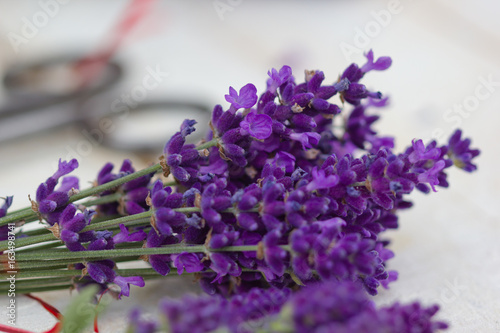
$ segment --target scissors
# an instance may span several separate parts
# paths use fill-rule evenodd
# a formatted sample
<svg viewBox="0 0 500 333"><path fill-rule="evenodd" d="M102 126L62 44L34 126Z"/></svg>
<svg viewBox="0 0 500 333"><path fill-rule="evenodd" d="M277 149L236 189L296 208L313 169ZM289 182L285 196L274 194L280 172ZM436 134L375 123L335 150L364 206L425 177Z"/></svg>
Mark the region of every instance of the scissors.
<svg viewBox="0 0 500 333"><path fill-rule="evenodd" d="M113 99L117 97L116 89L124 74L124 67L114 60L108 61L98 77L83 87L78 85L78 73L73 66L82 56L67 55L13 67L4 75L3 82L7 94L7 102L0 106L0 143L6 141L76 123L81 126L83 134L87 133L101 144L111 148L137 152L158 152L169 138L177 131L174 119L178 121L177 127L183 121L176 118L187 118L196 119L201 126L208 123L211 107L202 103L179 100L149 100L128 108L126 115L111 108ZM102 130L103 118L113 125L112 133ZM140 123L147 126L148 131L141 131L133 125ZM199 127L197 139L201 138L200 134L206 131ZM163 128L159 118L167 119ZM99 129L103 133L96 133Z"/></svg>

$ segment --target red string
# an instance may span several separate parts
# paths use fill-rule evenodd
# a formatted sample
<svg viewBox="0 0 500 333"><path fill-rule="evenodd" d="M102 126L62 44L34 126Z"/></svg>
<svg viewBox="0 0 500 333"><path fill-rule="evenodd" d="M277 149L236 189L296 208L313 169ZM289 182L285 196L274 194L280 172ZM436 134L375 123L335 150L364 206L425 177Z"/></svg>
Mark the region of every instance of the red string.
<svg viewBox="0 0 500 333"><path fill-rule="evenodd" d="M94 320L94 331L95 333L99 333L98 324L98 314L97 309L100 303L103 296L110 288L106 288L101 294L97 302L96 307L96 312Z"/></svg>
<svg viewBox="0 0 500 333"><path fill-rule="evenodd" d="M24 295L36 301L40 304L59 321L50 329L45 331L41 333L59 333L62 327L61 321L63 318L62 314L56 308L39 298L30 294L26 294ZM2 324L0 324L0 332L13 333L37 333L30 331Z"/></svg>
<svg viewBox="0 0 500 333"><path fill-rule="evenodd" d="M15 327L10 326L2 324L0 324L0 332L13 333L35 333L31 331L29 331Z"/></svg>
<svg viewBox="0 0 500 333"><path fill-rule="evenodd" d="M59 310L57 310L57 309L46 302L37 297L30 294L26 294L24 295L32 299L33 299L39 303L49 312L57 319L61 320L63 317Z"/></svg>

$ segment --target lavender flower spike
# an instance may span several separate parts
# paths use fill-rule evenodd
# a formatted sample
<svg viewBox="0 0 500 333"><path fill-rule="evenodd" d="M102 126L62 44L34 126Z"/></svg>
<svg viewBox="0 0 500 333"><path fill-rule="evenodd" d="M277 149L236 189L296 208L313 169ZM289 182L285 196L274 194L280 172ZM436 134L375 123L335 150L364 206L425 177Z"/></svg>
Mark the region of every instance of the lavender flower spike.
<svg viewBox="0 0 500 333"><path fill-rule="evenodd" d="M211 297L207 296L197 297L189 295L180 300L166 299L160 302L160 323L168 322L169 332L178 333L189 333L220 332L241 333L262 332L260 333L285 332L308 333L313 332L358 333L433 333L448 327L446 323L434 320L434 316L440 308L436 305L426 308L417 303L406 305L396 303L390 306L377 308L358 284L351 282L328 281L324 283L314 284L294 293L290 290L273 288L266 290L256 288L228 299L219 296ZM154 323L138 321L138 314L134 311L131 316L130 333L145 333L160 332Z"/></svg>
<svg viewBox="0 0 500 333"><path fill-rule="evenodd" d="M469 147L471 140L469 139L461 139L462 130L456 130L449 140L448 150L448 154L453 161L454 165L468 172L471 172L477 169L477 166L471 162L473 158L479 155L479 150L475 149L470 149Z"/></svg>
<svg viewBox="0 0 500 333"><path fill-rule="evenodd" d="M59 189L55 191L55 186L58 184L59 178L71 172L78 167L78 163L76 159L72 159L71 161L67 162L60 159L58 169L56 172L43 183L38 186L36 194L36 201L38 213L48 221L52 226L59 219L59 215L66 206L72 189L78 189L78 178L74 177L66 177L63 179Z"/></svg>
<svg viewBox="0 0 500 333"><path fill-rule="evenodd" d="M428 308L423 307L417 303L406 305L395 304L389 307L376 308L373 303L368 300L365 293L361 290L359 286L351 282L343 282L331 281L308 287L293 295L291 301L293 309L292 319L294 324L294 332L300 333L317 332L326 332L347 333L351 332L362 333L380 333L387 332L410 333L430 333L447 328L447 323L431 320L440 307L435 305Z"/></svg>

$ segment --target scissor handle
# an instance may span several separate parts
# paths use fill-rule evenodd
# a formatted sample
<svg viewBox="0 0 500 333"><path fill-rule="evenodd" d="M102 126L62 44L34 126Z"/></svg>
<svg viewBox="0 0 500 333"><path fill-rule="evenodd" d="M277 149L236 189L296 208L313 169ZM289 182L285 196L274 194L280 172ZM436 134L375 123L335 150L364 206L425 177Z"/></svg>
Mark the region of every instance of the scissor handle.
<svg viewBox="0 0 500 333"><path fill-rule="evenodd" d="M7 100L5 104L0 107L0 142L49 129L77 121L81 121L81 117L77 112L77 103L83 99L107 91L117 83L123 75L122 66L115 62L109 62L103 76L93 84L80 89L71 90L63 93L40 93L26 85L26 81L23 77L52 67L63 66L70 66L78 61L82 57L75 55L63 55L31 63L17 65L8 70L3 79L3 83L6 91Z"/></svg>

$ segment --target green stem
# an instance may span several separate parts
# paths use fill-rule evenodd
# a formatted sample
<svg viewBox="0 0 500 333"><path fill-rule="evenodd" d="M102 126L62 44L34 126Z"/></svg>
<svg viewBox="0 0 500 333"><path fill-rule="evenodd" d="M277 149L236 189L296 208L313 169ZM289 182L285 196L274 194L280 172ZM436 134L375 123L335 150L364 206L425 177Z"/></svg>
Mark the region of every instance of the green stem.
<svg viewBox="0 0 500 333"><path fill-rule="evenodd" d="M163 184L164 187L169 187L174 186L178 184L177 181L173 180L175 181L171 181L165 182Z"/></svg>
<svg viewBox="0 0 500 333"><path fill-rule="evenodd" d="M158 248L145 248L119 249L92 251L71 252L59 251L41 251L33 253L18 253L15 260L19 262L28 261L53 260L68 259L73 259L77 262L96 260L104 258L113 258L127 256L134 256L138 257L142 255L171 254L176 254L184 252L191 253L220 252L235 252L258 251L258 245L231 246L215 249L208 249L203 245L185 246L187 245L172 245ZM283 249L290 251L290 245L280 245Z"/></svg>
<svg viewBox="0 0 500 333"><path fill-rule="evenodd" d="M16 293L21 294L25 294L38 292L42 292L60 290L68 289L74 285L71 283L67 283L65 284L58 285L52 286L36 287L26 288L16 289Z"/></svg>
<svg viewBox="0 0 500 333"><path fill-rule="evenodd" d="M71 279L68 278L68 282L55 285L43 286L36 286L28 287L16 288L16 293L19 294L24 294L31 293L40 292L69 289L75 286ZM158 274L154 275L148 275L144 276L144 280L159 279L165 277ZM0 293L4 292L9 289L3 289L5 290L0 290Z"/></svg>
<svg viewBox="0 0 500 333"><path fill-rule="evenodd" d="M93 195L99 194L100 193L117 187L125 183L135 179L149 174L158 172L162 169L160 164L156 164L144 169L128 175L109 182L95 187L84 190L70 197L69 201L70 203L87 197Z"/></svg>
<svg viewBox="0 0 500 333"><path fill-rule="evenodd" d="M37 251L47 249L52 249L56 247L64 245L65 244L61 241L56 241L44 244L43 244L25 248L22 248L18 250L16 250L16 254L17 253L23 252L21 253Z"/></svg>
<svg viewBox="0 0 500 333"><path fill-rule="evenodd" d="M63 283L68 283L66 282L71 281L71 277L67 277L63 276L57 278L53 277L22 280L17 280L17 276L15 283L16 289L27 288L56 285ZM0 283L0 292L5 290L9 290L10 286L10 281L4 281Z"/></svg>
<svg viewBox="0 0 500 333"><path fill-rule="evenodd" d="M32 208L27 208L11 214L4 217L0 218L0 226L6 225L9 223L18 221L26 219L34 215L34 212L30 209Z"/></svg>
<svg viewBox="0 0 500 333"><path fill-rule="evenodd" d="M201 150L215 146L218 144L218 138L215 138L202 144L196 147L197 150Z"/></svg>
<svg viewBox="0 0 500 333"><path fill-rule="evenodd" d="M71 270L65 269L63 270L44 270L26 271L18 272L16 275L16 283L24 280L20 280L18 279L33 278L45 278L50 277L54 278L59 277L77 277L81 276L82 270ZM116 272L118 275L126 277L128 276L147 275L159 275L154 269L150 268L138 268L134 269L117 269ZM2 284L9 283L8 281L0 281L0 287ZM177 273L176 269L172 269L170 274Z"/></svg>
<svg viewBox="0 0 500 333"><path fill-rule="evenodd" d="M49 251L34 253L18 253L16 256L16 261L48 260L71 259L76 259L77 262L96 260L103 258L111 258L125 256L134 256L138 257L142 255L163 254L172 254L186 252L196 253L205 251L205 246L172 246L174 247L152 248L120 249L93 251L70 252L64 253L56 253Z"/></svg>
<svg viewBox="0 0 500 333"><path fill-rule="evenodd" d="M62 269L66 268L71 264L78 263L79 261L72 259L64 259L62 260L36 261L16 262L16 271L21 272L19 271L32 270L51 270ZM116 263L123 262L138 261L137 256L133 256L129 257L124 257L118 258L114 260ZM8 274L3 268L0 272L0 274Z"/></svg>
<svg viewBox="0 0 500 333"><path fill-rule="evenodd" d="M23 288L39 286L45 286L57 284L66 283L74 278L81 279L82 270L53 270L49 271L46 270L23 272L16 274L16 288ZM161 275L152 268L134 268L130 269L115 269L116 274L123 277L138 276L145 278L161 278L165 277ZM10 289L10 281L6 280L4 281L0 281L0 291ZM173 267L168 275L169 276L179 276L178 271ZM258 272L255 270L247 269L243 269L244 272ZM182 275L189 275L194 273L183 272ZM207 272L214 272L210 270Z"/></svg>
<svg viewBox="0 0 500 333"><path fill-rule="evenodd" d="M82 230L82 232L93 230L101 230L116 226L120 224L126 224L127 226L131 226L149 224L152 211L149 211L133 215L126 216L114 219L91 224ZM55 236L51 233L33 236L32 237L20 238L16 240L16 248L20 248L26 246L52 240L57 240ZM184 213L198 212L201 210L196 207L181 207L173 210ZM0 241L0 251L8 250L8 241Z"/></svg>
<svg viewBox="0 0 500 333"><path fill-rule="evenodd" d="M46 229L47 228L43 228L39 229L22 232L22 235L31 236L43 235L51 232ZM111 215L109 216L97 217L92 220L92 223L95 224L106 221L122 217L123 216L117 215Z"/></svg>
<svg viewBox="0 0 500 333"><path fill-rule="evenodd" d="M16 249L25 246L36 244L43 242L57 240L55 236L54 235L50 233L51 234L46 234L37 236L22 238L16 239L15 243L16 245ZM0 251L4 251L8 249L8 241L1 241L0 244Z"/></svg>
<svg viewBox="0 0 500 333"><path fill-rule="evenodd" d="M25 208L19 209L12 211L9 212L5 215L8 216L21 213L27 211L31 211L31 207L27 207Z"/></svg>
<svg viewBox="0 0 500 333"><path fill-rule="evenodd" d="M124 196L124 194L120 192L115 192L117 193L110 194L105 196L99 197L95 199L86 201L82 203L83 206L88 207L103 204L105 204L118 201Z"/></svg>
<svg viewBox="0 0 500 333"><path fill-rule="evenodd" d="M137 222L135 223L127 223L127 225L134 225L146 223L149 223L149 218L152 212L148 211L143 213L127 216L115 219L92 224L83 229L82 232L92 230L96 230L105 229L111 226L116 226L122 223L131 222ZM22 247L47 241L58 240L51 232L46 234L29 237L16 239L16 248L20 248ZM0 241L0 251L8 250L8 241Z"/></svg>
<svg viewBox="0 0 500 333"><path fill-rule="evenodd" d="M142 213L131 215L126 216L118 218L97 223L92 223L88 226L84 228L81 232L92 230L99 230L104 229L108 227L117 226L120 224L124 224L128 222L136 221L145 222L149 222L153 211L147 211Z"/></svg>

